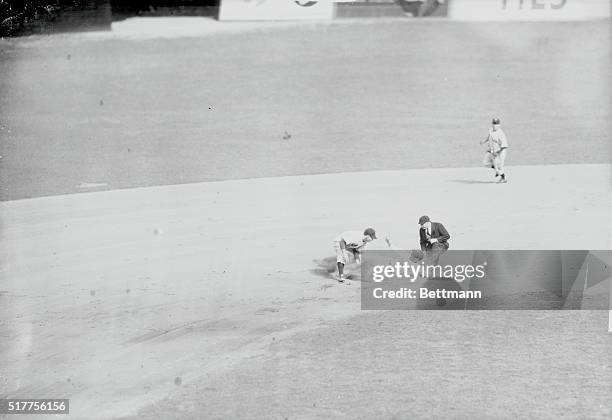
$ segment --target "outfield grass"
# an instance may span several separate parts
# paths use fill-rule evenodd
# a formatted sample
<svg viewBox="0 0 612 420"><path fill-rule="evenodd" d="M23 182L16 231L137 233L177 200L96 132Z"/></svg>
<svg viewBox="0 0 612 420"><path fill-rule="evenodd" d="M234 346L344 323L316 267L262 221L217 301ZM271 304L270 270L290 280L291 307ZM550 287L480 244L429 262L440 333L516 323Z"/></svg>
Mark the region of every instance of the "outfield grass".
<svg viewBox="0 0 612 420"><path fill-rule="evenodd" d="M486 133L492 115L501 117L511 145L509 164L570 163L610 163L609 22L476 24L438 21L383 20L353 23L317 24L196 38L167 40L83 39L73 36L0 40L0 156L1 200L79 192L82 184L102 184L99 190L237 178L387 169L478 166L482 149L476 144Z"/></svg>
<svg viewBox="0 0 612 420"><path fill-rule="evenodd" d="M381 311L362 315L333 325L324 325L314 331L297 334L289 340L270 342L267 353L255 355L218 376L207 377L206 386L189 384L176 391L172 397L141 412L134 420L170 416L176 419L192 419L201 416L210 419L233 418L428 419L577 419L609 419L611 415L609 397L612 387L610 367L610 337L601 333L603 311L558 314L544 311L497 311L455 314L446 312Z"/></svg>

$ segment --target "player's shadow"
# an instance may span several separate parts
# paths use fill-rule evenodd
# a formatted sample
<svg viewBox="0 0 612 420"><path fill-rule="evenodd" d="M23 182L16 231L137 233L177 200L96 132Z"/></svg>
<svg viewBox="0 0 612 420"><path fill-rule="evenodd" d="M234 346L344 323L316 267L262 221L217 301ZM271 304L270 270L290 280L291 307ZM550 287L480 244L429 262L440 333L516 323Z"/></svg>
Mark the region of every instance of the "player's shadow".
<svg viewBox="0 0 612 420"><path fill-rule="evenodd" d="M311 273L320 277L329 278L336 270L337 265L337 261L335 256L329 257L319 260L314 260L317 266L316 268L310 270Z"/></svg>
<svg viewBox="0 0 612 420"><path fill-rule="evenodd" d="M333 256L318 260L312 260L316 264L316 268L311 269L310 273L323 278L328 279L333 276L333 274L337 272L337 256ZM345 269L345 273L349 273L351 280L361 280L361 274L359 268L353 263L347 265Z"/></svg>
<svg viewBox="0 0 612 420"><path fill-rule="evenodd" d="M467 184L493 184L498 182L494 180L491 181L475 180L474 180L451 180L451 182Z"/></svg>
<svg viewBox="0 0 612 420"><path fill-rule="evenodd" d="M333 274L337 272L337 256L331 256L318 260L312 260L316 265L316 267L310 270L310 273L323 278L329 279ZM403 250L401 251L388 251L389 263L404 259L407 255L409 261L416 264L422 261L424 257L423 251L419 250L413 250L407 251ZM354 263L350 263L345 268L345 272L351 276L351 280L363 281L361 274L361 267ZM379 258L378 263L383 263Z"/></svg>

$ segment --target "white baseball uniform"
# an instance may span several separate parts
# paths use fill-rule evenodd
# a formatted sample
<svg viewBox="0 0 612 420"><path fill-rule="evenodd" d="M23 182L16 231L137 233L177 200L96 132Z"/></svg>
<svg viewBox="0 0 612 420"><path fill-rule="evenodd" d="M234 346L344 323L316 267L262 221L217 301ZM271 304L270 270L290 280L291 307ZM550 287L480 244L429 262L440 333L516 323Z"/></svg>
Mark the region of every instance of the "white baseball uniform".
<svg viewBox="0 0 612 420"><path fill-rule="evenodd" d="M488 167L493 167L498 175L504 174L504 168L508 144L506 136L501 127L494 131L492 127L489 131L486 141L488 148L483 160L483 164Z"/></svg>
<svg viewBox="0 0 612 420"><path fill-rule="evenodd" d="M350 250L358 250L365 245L363 232L359 231L346 231L334 239L334 249L336 252L337 258L337 262L347 265L355 255Z"/></svg>

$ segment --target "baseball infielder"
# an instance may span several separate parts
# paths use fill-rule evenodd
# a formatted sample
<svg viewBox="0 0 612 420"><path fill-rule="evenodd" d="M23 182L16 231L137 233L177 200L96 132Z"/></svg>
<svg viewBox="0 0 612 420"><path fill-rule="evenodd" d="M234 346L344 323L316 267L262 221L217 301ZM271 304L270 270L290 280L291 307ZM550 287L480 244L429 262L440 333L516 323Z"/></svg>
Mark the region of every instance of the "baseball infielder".
<svg viewBox="0 0 612 420"><path fill-rule="evenodd" d="M337 258L337 264L338 272L336 278L339 282L343 282L348 278L344 273L344 269L345 265L351 262L351 258L355 260L355 262L360 263L361 255L360 256L361 251L368 242L376 239L376 231L372 228L368 228L363 231L348 231L341 234L334 240L334 248Z"/></svg>
<svg viewBox="0 0 612 420"><path fill-rule="evenodd" d="M493 168L495 171L495 177L499 177L499 182L503 183L507 182L504 170L505 161L507 152L508 144L505 134L500 126L500 118L492 118L492 126L487 136L480 144L487 144L488 149L483 159L483 164L487 167Z"/></svg>

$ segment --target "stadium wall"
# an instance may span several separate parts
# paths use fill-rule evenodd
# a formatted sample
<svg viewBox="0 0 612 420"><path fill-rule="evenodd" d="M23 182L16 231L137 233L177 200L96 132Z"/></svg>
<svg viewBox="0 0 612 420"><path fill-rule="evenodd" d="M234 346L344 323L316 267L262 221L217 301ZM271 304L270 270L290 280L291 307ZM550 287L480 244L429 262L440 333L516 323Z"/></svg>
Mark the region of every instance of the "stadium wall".
<svg viewBox="0 0 612 420"><path fill-rule="evenodd" d="M380 17L447 17L448 1L429 0L425 1L421 0L417 1L413 0L352 0L350 1L337 1L336 6L335 17L340 18L346 18L367 17L369 18Z"/></svg>
<svg viewBox="0 0 612 420"><path fill-rule="evenodd" d="M611 15L611 0L221 0L219 20L319 20L337 18L404 16L413 17L446 17L453 20L476 21L572 21L599 19L609 19Z"/></svg>
<svg viewBox="0 0 612 420"><path fill-rule="evenodd" d="M324 20L336 18L351 18L400 17L404 16L415 17L426 17L430 16L441 17L446 16L448 0L221 0L219 11L219 20Z"/></svg>
<svg viewBox="0 0 612 420"><path fill-rule="evenodd" d="M572 21L610 18L611 4L610 0L450 0L448 13L449 19L460 20L485 21Z"/></svg>

